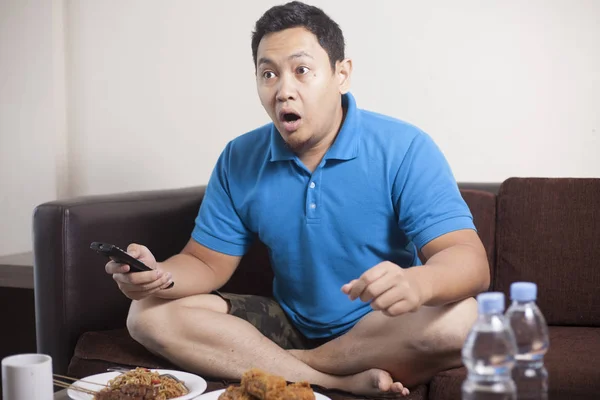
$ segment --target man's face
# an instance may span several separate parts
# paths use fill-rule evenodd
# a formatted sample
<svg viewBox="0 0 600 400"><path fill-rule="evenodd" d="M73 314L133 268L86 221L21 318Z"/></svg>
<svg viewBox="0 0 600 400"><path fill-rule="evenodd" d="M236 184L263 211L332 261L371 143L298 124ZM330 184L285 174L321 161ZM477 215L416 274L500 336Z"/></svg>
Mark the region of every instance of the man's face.
<svg viewBox="0 0 600 400"><path fill-rule="evenodd" d="M344 63L337 62L336 71L332 71L328 54L320 45L315 35L301 26L265 35L259 43L257 54L257 71L256 78L258 93L262 104L284 140L293 151L300 154L316 146L326 137L337 134L341 118L341 95L347 91L347 74L344 70Z"/></svg>

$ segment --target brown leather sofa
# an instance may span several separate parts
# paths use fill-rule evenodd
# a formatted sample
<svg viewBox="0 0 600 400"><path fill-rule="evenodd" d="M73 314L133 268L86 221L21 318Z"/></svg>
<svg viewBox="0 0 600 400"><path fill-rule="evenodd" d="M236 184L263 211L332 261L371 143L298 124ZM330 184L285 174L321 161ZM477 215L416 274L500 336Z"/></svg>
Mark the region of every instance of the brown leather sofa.
<svg viewBox="0 0 600 400"><path fill-rule="evenodd" d="M53 356L54 372L79 377L102 372L109 366L119 365L174 368L168 362L152 355L130 338L125 329L129 300L123 296L104 270L105 261L88 248L92 241L107 241L124 247L130 242L145 243L160 261L179 251L188 240L204 190L203 186L194 188L85 197L42 204L35 209L34 217L35 290L38 351ZM472 211L479 234L488 252L492 278L491 289L508 293L509 283L519 280L535 281L539 286L539 304L550 326L551 347L546 359L550 380L550 400L597 398L600 392L600 196L600 179L524 179L512 178L500 184L461 184L461 192ZM266 249L258 242L245 257L232 279L222 290L240 293L270 295L272 278ZM459 399L465 368L458 368L438 374L429 384L413 388L409 399ZM208 377L210 390L221 388L229 383L217 378ZM347 394L315 388L333 399L350 398Z"/></svg>

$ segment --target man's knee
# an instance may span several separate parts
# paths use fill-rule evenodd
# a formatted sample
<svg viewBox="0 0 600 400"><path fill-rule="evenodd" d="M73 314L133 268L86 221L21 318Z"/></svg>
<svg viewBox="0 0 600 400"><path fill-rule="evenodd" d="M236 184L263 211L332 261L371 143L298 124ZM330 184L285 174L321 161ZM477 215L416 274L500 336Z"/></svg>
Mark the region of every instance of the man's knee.
<svg viewBox="0 0 600 400"><path fill-rule="evenodd" d="M126 323L127 330L132 338L146 347L156 347L162 335L159 334L160 327L168 313L164 308L168 308L167 301L154 298L147 298L145 299L133 301L130 307Z"/></svg>
<svg viewBox="0 0 600 400"><path fill-rule="evenodd" d="M452 305L446 306L447 309L442 317L427 329L416 343L417 350L422 353L430 355L440 355L459 356L467 336L477 316L477 305L475 299L469 298Z"/></svg>
<svg viewBox="0 0 600 400"><path fill-rule="evenodd" d="M213 295L198 295L175 300L167 300L152 297L132 302L127 319L126 326L131 337L149 349L158 352L169 344L168 343L186 330L186 321L193 317L195 327L202 319L202 313L211 312L219 312L226 313L229 305L220 297Z"/></svg>

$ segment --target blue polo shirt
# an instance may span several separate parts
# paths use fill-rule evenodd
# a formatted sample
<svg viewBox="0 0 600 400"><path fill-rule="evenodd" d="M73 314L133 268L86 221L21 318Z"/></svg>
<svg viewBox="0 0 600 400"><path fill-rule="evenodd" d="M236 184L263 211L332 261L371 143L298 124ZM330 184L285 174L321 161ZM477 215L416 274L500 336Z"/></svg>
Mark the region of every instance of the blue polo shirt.
<svg viewBox="0 0 600 400"><path fill-rule="evenodd" d="M192 236L199 243L218 252L238 256L245 254L256 235L268 247L274 275L273 295L299 330L308 338L323 338L344 333L371 310L370 305L359 300L351 301L341 291L342 286L382 261L391 261L404 268L420 265L416 251L436 237L460 229L475 229L469 209L461 196L450 168L443 155L428 135L412 125L396 119L357 108L353 96L348 94L341 99L347 111L343 125L335 141L313 173L306 169L297 156L289 149L272 123L245 134L229 142L220 156L209 181Z"/></svg>

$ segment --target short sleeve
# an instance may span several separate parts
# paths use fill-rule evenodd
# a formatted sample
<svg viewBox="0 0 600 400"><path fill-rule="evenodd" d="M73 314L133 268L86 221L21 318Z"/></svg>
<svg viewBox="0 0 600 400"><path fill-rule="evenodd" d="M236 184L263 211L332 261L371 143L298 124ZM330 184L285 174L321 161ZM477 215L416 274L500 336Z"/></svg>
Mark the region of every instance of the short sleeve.
<svg viewBox="0 0 600 400"><path fill-rule="evenodd" d="M464 229L475 229L471 212L461 195L457 184L449 166L442 152L428 135L419 131L408 148L393 185L392 197L398 214L398 222L409 240L413 242L419 250L430 241L440 236L453 231Z"/></svg>
<svg viewBox="0 0 600 400"><path fill-rule="evenodd" d="M232 198L230 187L233 183L229 181L228 163L230 143L220 156L214 168L210 178L195 222L195 226L192 232L192 238L199 243L213 250L226 254L236 256L244 255L251 243L254 235L247 229L235 207L235 202Z"/></svg>

